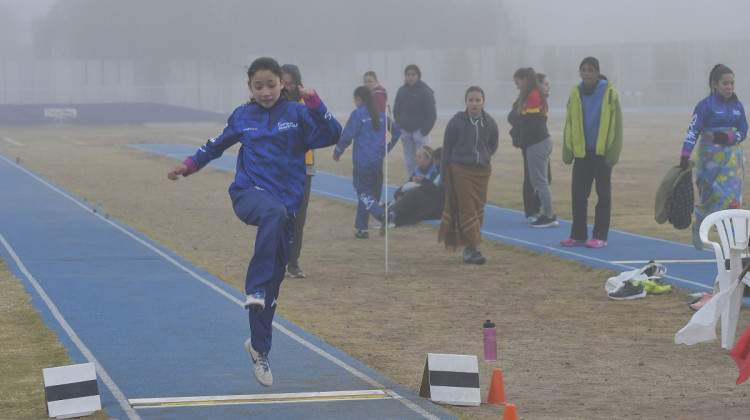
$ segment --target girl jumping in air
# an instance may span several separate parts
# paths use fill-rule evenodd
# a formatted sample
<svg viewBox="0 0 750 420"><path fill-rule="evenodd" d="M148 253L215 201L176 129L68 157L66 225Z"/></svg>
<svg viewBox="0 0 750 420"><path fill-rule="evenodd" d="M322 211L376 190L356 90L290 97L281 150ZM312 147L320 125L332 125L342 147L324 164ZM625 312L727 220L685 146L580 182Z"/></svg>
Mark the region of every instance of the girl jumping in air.
<svg viewBox="0 0 750 420"><path fill-rule="evenodd" d="M255 60L247 69L248 87L252 95L248 103L239 107L231 114L222 133L205 144L192 156L170 169L167 177L172 180L195 173L236 143L240 143L235 179L228 189L235 213L240 220L257 228L254 253L248 267L245 285L247 297L244 307L249 310L250 337L244 344L253 361L255 377L264 386L271 386L273 379L268 359L272 338L272 326L280 285L284 277L298 209L302 198L306 172L305 155L308 150L333 145L339 137L342 127L331 115L315 91L309 88L297 88L305 104L288 100L280 65L272 58L263 57Z"/></svg>

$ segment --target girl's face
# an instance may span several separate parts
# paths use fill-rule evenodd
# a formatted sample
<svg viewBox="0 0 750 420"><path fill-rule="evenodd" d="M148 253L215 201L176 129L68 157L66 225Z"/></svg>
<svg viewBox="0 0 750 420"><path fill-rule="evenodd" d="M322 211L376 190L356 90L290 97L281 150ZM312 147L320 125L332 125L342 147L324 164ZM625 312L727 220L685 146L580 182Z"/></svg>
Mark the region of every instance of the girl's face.
<svg viewBox="0 0 750 420"><path fill-rule="evenodd" d="M542 92L541 93L546 96L549 96L550 88L550 82L548 77L546 77L542 80L541 84L542 88Z"/></svg>
<svg viewBox="0 0 750 420"><path fill-rule="evenodd" d="M408 85L412 86L416 84L419 80L419 77L416 71L410 70L406 72L405 73L405 80Z"/></svg>
<svg viewBox="0 0 750 420"><path fill-rule="evenodd" d="M585 86L590 88L596 85L599 79L600 71L595 69L592 65L588 64L584 64L580 69L580 75L583 82Z"/></svg>
<svg viewBox="0 0 750 420"><path fill-rule="evenodd" d="M293 76L287 73L283 73L283 77L284 85L287 89L289 91L295 91L299 88L297 84L294 80Z"/></svg>
<svg viewBox="0 0 750 420"><path fill-rule="evenodd" d="M469 115L475 118L481 116L484 104L484 98L482 93L476 91L472 91L468 93L465 101Z"/></svg>
<svg viewBox="0 0 750 420"><path fill-rule="evenodd" d="M521 89L523 85L525 79L521 78L514 77L513 79L516 85L517 89Z"/></svg>
<svg viewBox="0 0 750 420"><path fill-rule="evenodd" d="M259 70L253 75L248 83L248 87L256 101L258 103L265 108L270 108L277 102L280 97L282 88L284 87L283 79L278 76L269 70Z"/></svg>
<svg viewBox="0 0 750 420"><path fill-rule="evenodd" d="M355 105L357 108L361 106L363 102L361 98L358 96L354 96L354 101Z"/></svg>
<svg viewBox="0 0 750 420"><path fill-rule="evenodd" d="M712 83L713 89L726 99L731 98L734 92L735 79L734 75L730 73L725 73L720 79L720 80Z"/></svg>
<svg viewBox="0 0 750 420"><path fill-rule="evenodd" d="M369 76L364 76L363 81L363 85L367 87L368 89L372 89L377 83L377 82L374 77L367 75Z"/></svg>
<svg viewBox="0 0 750 420"><path fill-rule="evenodd" d="M416 153L415 162L419 168L423 169L427 169L430 165L432 163L430 158L424 150L420 148L421 149L418 149Z"/></svg>

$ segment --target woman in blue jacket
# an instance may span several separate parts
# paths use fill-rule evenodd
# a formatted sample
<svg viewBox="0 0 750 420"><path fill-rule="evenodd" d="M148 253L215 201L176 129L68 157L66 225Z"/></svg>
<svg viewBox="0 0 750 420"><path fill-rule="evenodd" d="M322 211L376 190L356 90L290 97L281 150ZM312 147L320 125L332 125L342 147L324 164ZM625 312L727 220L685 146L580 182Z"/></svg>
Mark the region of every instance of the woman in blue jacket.
<svg viewBox="0 0 750 420"><path fill-rule="evenodd" d="M696 105L681 152L680 166L685 170L688 166L688 161L693 149L698 142L696 169L696 185L699 197L694 209L696 219L692 227L692 241L695 248L701 250L703 246L699 236L699 230L702 220L710 213L725 209L740 208L742 203L742 189L744 177L743 153L740 144L746 137L748 126L744 108L734 91L735 78L732 69L718 63L709 74L710 95L702 100Z"/></svg>
<svg viewBox="0 0 750 420"><path fill-rule="evenodd" d="M255 60L248 68L248 87L252 95L248 103L235 109L219 137L211 139L192 156L170 169L167 177L172 180L195 173L235 144L240 143L235 178L229 189L234 211L240 220L257 228L254 253L248 267L245 285L247 297L244 307L249 310L250 337L244 344L253 361L255 376L263 386L270 386L273 381L268 356L271 346L273 321L280 285L284 277L298 209L302 198L306 173L305 155L308 150L333 145L340 134L341 126L332 116L313 89L299 88L304 104L290 101L284 85L281 66L272 58L262 57Z"/></svg>
<svg viewBox="0 0 750 420"><path fill-rule="evenodd" d="M386 149L386 116L378 109L370 89L365 86L360 86L354 90L354 101L357 108L351 113L348 121L335 148L333 157L335 161L339 161L342 153L355 139L352 156L353 160L353 179L354 187L358 200L358 206L355 221L355 237L361 239L369 239L368 224L369 214L383 223L385 211L375 197L377 187L382 179L383 160L386 153L390 151L400 137L400 129L389 121L391 134L391 140Z"/></svg>

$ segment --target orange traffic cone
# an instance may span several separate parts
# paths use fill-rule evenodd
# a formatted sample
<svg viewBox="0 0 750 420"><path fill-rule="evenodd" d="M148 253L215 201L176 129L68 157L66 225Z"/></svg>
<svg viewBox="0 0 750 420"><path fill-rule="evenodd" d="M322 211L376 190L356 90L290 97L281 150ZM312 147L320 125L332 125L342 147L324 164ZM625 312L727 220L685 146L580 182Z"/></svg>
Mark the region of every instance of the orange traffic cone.
<svg viewBox="0 0 750 420"><path fill-rule="evenodd" d="M506 403L503 377L501 369L494 369L492 376L490 385L489 390L488 400L487 402L491 404L504 404Z"/></svg>
<svg viewBox="0 0 750 420"><path fill-rule="evenodd" d="M518 414L517 416L516 406L513 404L506 404L504 409L503 416L503 420L518 420Z"/></svg>

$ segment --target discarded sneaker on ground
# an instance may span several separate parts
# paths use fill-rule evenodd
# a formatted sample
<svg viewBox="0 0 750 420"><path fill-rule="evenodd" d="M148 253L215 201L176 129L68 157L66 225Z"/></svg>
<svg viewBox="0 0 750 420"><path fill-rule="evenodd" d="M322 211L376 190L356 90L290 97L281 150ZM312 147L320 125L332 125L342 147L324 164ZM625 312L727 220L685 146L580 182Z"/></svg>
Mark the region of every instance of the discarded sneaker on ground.
<svg viewBox="0 0 750 420"><path fill-rule="evenodd" d="M694 304L701 300L706 293L707 292L696 292L688 295L686 299L688 305Z"/></svg>
<svg viewBox="0 0 750 420"><path fill-rule="evenodd" d="M672 288L671 285L661 283L658 281L650 279L646 280L641 280L633 282L634 285L638 286L638 285L642 286L645 292L651 294L662 294L671 292Z"/></svg>
<svg viewBox="0 0 750 420"><path fill-rule="evenodd" d="M626 281L616 290L614 292L608 293L609 298L615 300L631 300L644 298L647 294L642 285L637 285L630 281Z"/></svg>
<svg viewBox="0 0 750 420"><path fill-rule="evenodd" d="M694 303L689 305L691 309L698 310L704 306L713 298L713 294L711 293L707 293L703 295L701 299Z"/></svg>

